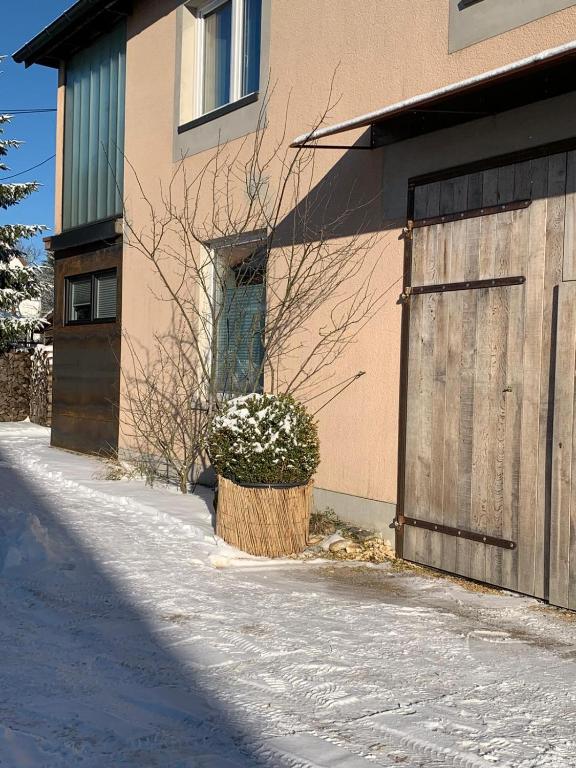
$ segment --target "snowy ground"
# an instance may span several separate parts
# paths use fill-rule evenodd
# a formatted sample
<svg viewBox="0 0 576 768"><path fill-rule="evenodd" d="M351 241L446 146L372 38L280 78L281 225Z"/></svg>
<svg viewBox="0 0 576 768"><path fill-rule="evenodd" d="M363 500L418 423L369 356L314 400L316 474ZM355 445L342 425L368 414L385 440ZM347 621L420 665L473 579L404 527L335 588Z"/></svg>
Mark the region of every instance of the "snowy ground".
<svg viewBox="0 0 576 768"><path fill-rule="evenodd" d="M243 557L213 539L207 498L183 498L165 489L151 490L138 481L103 481L99 462L48 448L48 431L28 424L0 426L0 766L10 768L220 767L366 768L370 766L563 768L576 765L576 623L567 615L518 596L475 594L447 581L391 572L385 568L291 562L273 563Z"/></svg>

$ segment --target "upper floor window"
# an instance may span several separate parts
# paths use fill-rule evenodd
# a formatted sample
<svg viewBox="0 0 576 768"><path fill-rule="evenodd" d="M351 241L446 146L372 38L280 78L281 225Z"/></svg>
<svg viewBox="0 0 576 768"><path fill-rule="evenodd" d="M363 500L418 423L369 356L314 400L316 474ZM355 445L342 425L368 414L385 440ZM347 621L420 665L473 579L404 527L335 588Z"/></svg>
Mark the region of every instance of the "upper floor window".
<svg viewBox="0 0 576 768"><path fill-rule="evenodd" d="M63 230L122 214L124 128L125 62L126 32L124 24L120 24L66 61L63 197L62 202L62 218Z"/></svg>
<svg viewBox="0 0 576 768"><path fill-rule="evenodd" d="M449 51L454 52L476 43L480 42L551 14L576 5L576 0L450 0Z"/></svg>
<svg viewBox="0 0 576 768"><path fill-rule="evenodd" d="M258 91L260 74L262 0L217 0L201 7L198 14L197 71L197 116L206 114Z"/></svg>

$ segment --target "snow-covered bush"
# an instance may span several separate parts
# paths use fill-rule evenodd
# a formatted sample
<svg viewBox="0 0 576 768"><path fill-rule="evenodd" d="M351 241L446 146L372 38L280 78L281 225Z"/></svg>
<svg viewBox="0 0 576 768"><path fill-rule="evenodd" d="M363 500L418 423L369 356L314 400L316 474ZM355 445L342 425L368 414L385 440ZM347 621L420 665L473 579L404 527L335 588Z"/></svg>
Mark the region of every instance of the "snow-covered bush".
<svg viewBox="0 0 576 768"><path fill-rule="evenodd" d="M316 471L319 461L319 445L316 424L303 405L286 395L249 394L228 401L213 421L208 440L208 448L211 459L218 474L238 483L273 484L291 483L306 484Z"/></svg>

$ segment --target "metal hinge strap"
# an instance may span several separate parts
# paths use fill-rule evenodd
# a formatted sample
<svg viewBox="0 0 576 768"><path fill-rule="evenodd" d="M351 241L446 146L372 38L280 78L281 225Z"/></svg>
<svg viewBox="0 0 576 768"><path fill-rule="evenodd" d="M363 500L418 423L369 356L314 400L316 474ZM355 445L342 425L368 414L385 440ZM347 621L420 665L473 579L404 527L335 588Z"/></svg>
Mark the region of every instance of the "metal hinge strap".
<svg viewBox="0 0 576 768"><path fill-rule="evenodd" d="M531 200L526 199L493 206L489 206L447 214L441 216L417 219L412 222L412 228L416 229L424 227L447 223L497 214L512 211L525 209L531 205Z"/></svg>
<svg viewBox="0 0 576 768"><path fill-rule="evenodd" d="M522 275L514 276L457 282L406 287L403 294L407 297L414 295L448 292L466 290L472 290L520 285L525 284L526 278Z"/></svg>
<svg viewBox="0 0 576 768"><path fill-rule="evenodd" d="M441 524L409 517L401 516L396 519L396 527L399 528L404 525L415 527L443 534L473 541L510 550L516 549L516 542L460 528L448 526Z"/></svg>

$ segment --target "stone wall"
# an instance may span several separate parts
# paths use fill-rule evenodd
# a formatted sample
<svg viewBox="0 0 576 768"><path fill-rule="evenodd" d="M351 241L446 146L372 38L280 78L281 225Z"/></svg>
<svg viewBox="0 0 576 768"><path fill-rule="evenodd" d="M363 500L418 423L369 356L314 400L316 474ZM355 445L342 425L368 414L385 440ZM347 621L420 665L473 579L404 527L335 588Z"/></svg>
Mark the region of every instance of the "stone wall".
<svg viewBox="0 0 576 768"><path fill-rule="evenodd" d="M38 345L31 359L30 415L31 422L46 426L51 426L52 408L52 387L53 365L53 346Z"/></svg>
<svg viewBox="0 0 576 768"><path fill-rule="evenodd" d="M29 415L30 399L31 353L27 351L10 351L0 355L0 422L19 421L25 420Z"/></svg>

